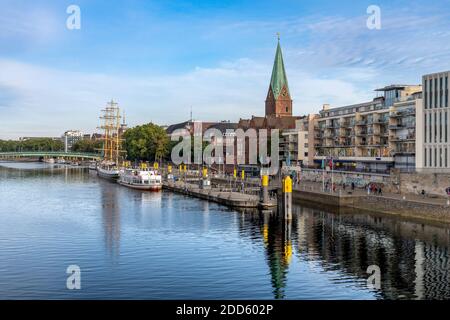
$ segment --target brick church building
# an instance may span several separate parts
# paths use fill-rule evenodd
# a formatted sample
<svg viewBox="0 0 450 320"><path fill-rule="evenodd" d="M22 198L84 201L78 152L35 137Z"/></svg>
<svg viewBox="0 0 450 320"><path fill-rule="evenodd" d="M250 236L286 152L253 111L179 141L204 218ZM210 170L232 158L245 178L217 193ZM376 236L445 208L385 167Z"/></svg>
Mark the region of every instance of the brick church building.
<svg viewBox="0 0 450 320"><path fill-rule="evenodd" d="M250 119L239 119L238 127L245 130L250 128L257 129L277 129L282 130L295 128L295 121L302 117L292 116L293 108L293 102L291 98L288 82L283 59L281 47L279 41L278 41L272 73L269 87L265 103L265 117L254 116Z"/></svg>

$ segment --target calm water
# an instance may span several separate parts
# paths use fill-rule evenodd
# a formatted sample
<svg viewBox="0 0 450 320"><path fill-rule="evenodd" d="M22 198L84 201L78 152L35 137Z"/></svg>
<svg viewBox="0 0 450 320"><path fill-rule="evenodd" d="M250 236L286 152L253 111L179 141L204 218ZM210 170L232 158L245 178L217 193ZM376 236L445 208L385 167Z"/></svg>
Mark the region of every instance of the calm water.
<svg viewBox="0 0 450 320"><path fill-rule="evenodd" d="M272 214L233 211L219 205L168 192L150 193L135 191L98 179L94 173L79 169L57 168L42 164L12 164L0 163L0 299L36 298L41 299L236 299L349 299L450 298L449 228L419 224L382 217L358 214L339 214L296 206L293 221L288 224L279 220ZM66 267L73 264L81 267L81 290L66 290ZM370 265L378 265L381 270L381 290L368 290L366 269Z"/></svg>

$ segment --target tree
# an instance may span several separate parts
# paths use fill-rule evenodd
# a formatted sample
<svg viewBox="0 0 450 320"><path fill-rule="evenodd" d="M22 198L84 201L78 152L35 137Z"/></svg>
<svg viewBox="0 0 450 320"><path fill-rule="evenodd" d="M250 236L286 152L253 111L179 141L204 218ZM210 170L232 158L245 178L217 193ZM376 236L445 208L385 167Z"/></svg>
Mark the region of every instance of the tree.
<svg viewBox="0 0 450 320"><path fill-rule="evenodd" d="M72 151L76 152L89 153L99 153L99 151L102 147L102 141L94 140L84 140L84 139L78 141L74 143L72 147Z"/></svg>
<svg viewBox="0 0 450 320"><path fill-rule="evenodd" d="M161 127L152 123L149 123L128 129L124 134L124 147L127 152L127 158L130 160L153 161L159 161L168 155L170 141L165 130Z"/></svg>
<svg viewBox="0 0 450 320"><path fill-rule="evenodd" d="M64 149L64 145L62 141L49 138L31 138L23 141L11 140L6 141L4 140L0 140L0 152L9 152L30 151L60 151Z"/></svg>

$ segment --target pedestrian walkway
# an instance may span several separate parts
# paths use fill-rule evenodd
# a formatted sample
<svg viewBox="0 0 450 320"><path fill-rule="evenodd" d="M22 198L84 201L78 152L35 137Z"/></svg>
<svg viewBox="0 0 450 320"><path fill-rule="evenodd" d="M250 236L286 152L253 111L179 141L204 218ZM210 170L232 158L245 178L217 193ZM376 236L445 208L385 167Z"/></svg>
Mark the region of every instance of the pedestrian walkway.
<svg viewBox="0 0 450 320"><path fill-rule="evenodd" d="M369 195L367 189L359 188L355 187L353 191L350 185L346 185L345 191L342 185L336 185L335 192L332 193L338 195L368 196L378 197L382 197L401 200L414 201L425 203L441 205L447 205L448 199L440 198L432 198L427 196L423 196L419 194L413 194L409 193L405 194L400 194L388 192L383 191L381 195L370 193ZM322 182L301 181L300 184L294 185L294 190L310 191L317 192L323 192L323 186ZM331 193L330 189L330 185L326 193Z"/></svg>

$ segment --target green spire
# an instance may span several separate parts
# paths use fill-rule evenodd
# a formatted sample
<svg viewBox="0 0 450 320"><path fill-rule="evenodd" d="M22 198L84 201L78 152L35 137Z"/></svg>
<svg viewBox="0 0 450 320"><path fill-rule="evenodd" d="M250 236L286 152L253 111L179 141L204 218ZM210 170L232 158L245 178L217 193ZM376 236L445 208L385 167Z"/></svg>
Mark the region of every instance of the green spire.
<svg viewBox="0 0 450 320"><path fill-rule="evenodd" d="M286 86L287 94L290 96L289 88L284 65L281 48L280 43L278 38L278 43L274 62L271 79L271 86L275 99L277 99L282 90L283 86Z"/></svg>

